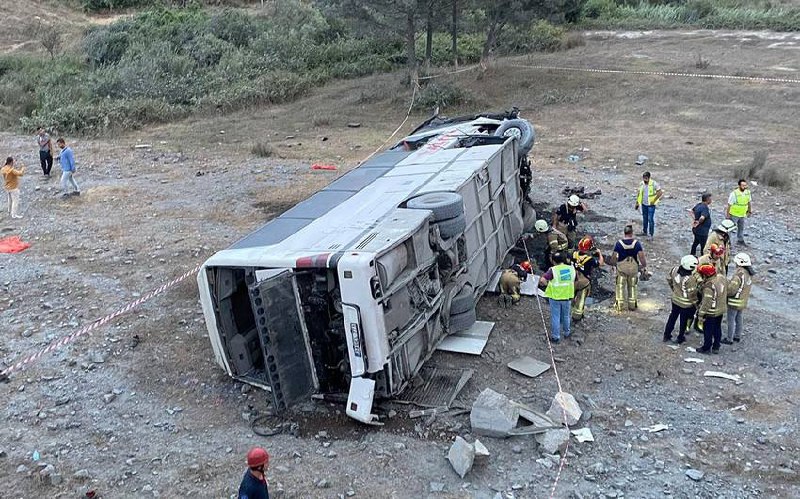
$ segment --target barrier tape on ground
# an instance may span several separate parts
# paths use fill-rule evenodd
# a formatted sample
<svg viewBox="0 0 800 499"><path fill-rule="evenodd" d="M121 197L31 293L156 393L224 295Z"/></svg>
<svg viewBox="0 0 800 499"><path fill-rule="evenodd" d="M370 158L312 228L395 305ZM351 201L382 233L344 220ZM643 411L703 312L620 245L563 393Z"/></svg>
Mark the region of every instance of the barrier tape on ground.
<svg viewBox="0 0 800 499"><path fill-rule="evenodd" d="M659 71L643 71L608 69L602 69L571 67L535 65L509 64L512 67L539 70L598 73L655 76L694 78L715 79L720 79L762 82L800 84L800 79L731 75L691 73L687 73Z"/></svg>
<svg viewBox="0 0 800 499"><path fill-rule="evenodd" d="M15 372L21 371L47 354L59 349L81 337L86 335L112 320L124 314L133 310L144 303L157 296L162 294L195 274L199 271L202 265L199 265L176 278L164 284L114 312L96 320L83 328L52 343L41 350L17 362L4 370L0 374L0 379L6 378L11 374Z"/></svg>
<svg viewBox="0 0 800 499"><path fill-rule="evenodd" d="M540 298L537 293L534 297L537 304L548 349L551 358L551 362L559 394L563 393L562 386L556 364L555 356L543 311ZM572 436L570 432L570 434L562 454L554 481L550 491L550 499L553 499L563 470L566 464L566 458ZM562 415L564 425L569 429L566 410L562 405ZM525 249L527 261L532 262L527 246L523 240L523 246Z"/></svg>
<svg viewBox="0 0 800 499"><path fill-rule="evenodd" d="M481 63L467 67L456 70L446 72L432 75L428 75L417 78L420 80L429 80L461 73L473 70L482 67L486 67Z"/></svg>
<svg viewBox="0 0 800 499"><path fill-rule="evenodd" d="M362 164L369 160L373 156L383 149L386 145L401 129L405 124L409 118L413 108L419 86L416 82L413 87L412 95L408 109L405 117L400 124L392 133L379 147L360 162Z"/></svg>

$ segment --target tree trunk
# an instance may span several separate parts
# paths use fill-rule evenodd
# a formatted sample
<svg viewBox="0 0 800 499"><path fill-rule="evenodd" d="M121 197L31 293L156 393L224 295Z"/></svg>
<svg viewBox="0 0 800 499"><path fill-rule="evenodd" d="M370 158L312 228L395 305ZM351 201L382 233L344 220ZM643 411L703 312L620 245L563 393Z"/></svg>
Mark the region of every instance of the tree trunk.
<svg viewBox="0 0 800 499"><path fill-rule="evenodd" d="M418 84L418 70L416 56L416 48L415 44L416 40L416 34L415 13L412 9L407 12L406 35L406 48L409 83L413 85Z"/></svg>
<svg viewBox="0 0 800 499"><path fill-rule="evenodd" d="M481 57L481 68L477 79L482 79L488 67L492 53L495 47L498 35L505 24L500 22L497 18L491 19L491 21L487 30L487 34Z"/></svg>
<svg viewBox="0 0 800 499"><path fill-rule="evenodd" d="M451 28L452 46L452 50L453 64L456 69L458 66L458 49L457 45L458 25L457 21L458 17L458 0L452 0L452 24Z"/></svg>
<svg viewBox="0 0 800 499"><path fill-rule="evenodd" d="M433 0L428 0L427 5L426 34L426 39L425 58L424 62L425 72L429 72L432 56L433 32Z"/></svg>

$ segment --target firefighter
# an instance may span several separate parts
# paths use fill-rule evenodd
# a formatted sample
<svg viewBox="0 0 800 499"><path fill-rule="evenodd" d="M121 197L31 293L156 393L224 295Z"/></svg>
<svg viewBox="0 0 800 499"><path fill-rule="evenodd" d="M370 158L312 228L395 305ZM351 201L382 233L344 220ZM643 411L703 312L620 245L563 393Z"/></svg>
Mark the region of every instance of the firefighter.
<svg viewBox="0 0 800 499"><path fill-rule="evenodd" d="M730 238L730 234L736 231L736 224L732 221L728 219L725 219L711 232L703 249L703 253L706 254L710 252L711 245L714 244L724 249L724 253L722 257L721 268L726 276L729 264L731 243Z"/></svg>
<svg viewBox="0 0 800 499"><path fill-rule="evenodd" d="M566 251L569 245L568 239L564 233L548 225L547 221L540 219L535 222L534 227L537 232L545 235L547 243L544 252L544 268L548 268L554 264L552 257L553 253Z"/></svg>
<svg viewBox="0 0 800 499"><path fill-rule="evenodd" d="M701 256L698 260L698 265L711 264L717 268L717 272L721 274L725 274L725 267L723 261L725 254L725 249L717 244L713 243L708 248L708 253ZM699 281L703 280L702 279L701 275L698 280Z"/></svg>
<svg viewBox="0 0 800 499"><path fill-rule="evenodd" d="M561 205L558 209L553 211L552 220L552 226L567 236L569 248L575 248L577 233L577 214L589 211L586 203L581 200L579 196L574 194L569 196L567 202Z"/></svg>
<svg viewBox="0 0 800 499"><path fill-rule="evenodd" d="M714 265L704 264L697 267L698 273L704 278L701 287L701 301L698 311L698 315L703 321L704 344L697 352L705 354L711 352L715 354L719 353L722 332L721 327L722 319L727 310L727 297L726 288L727 282L724 276L718 273Z"/></svg>
<svg viewBox="0 0 800 499"><path fill-rule="evenodd" d="M575 285L575 295L572 308L572 317L575 322L579 321L583 318L586 298L591 294L591 276L594 269L604 264L604 259L602 253L595 247L593 238L590 236L584 236L578 243L578 250L573 253L573 265L577 271L577 275Z"/></svg>
<svg viewBox="0 0 800 499"><path fill-rule="evenodd" d="M238 499L269 499L269 495L267 482L265 474L269 464L269 455L266 450L260 447L254 447L247 453L247 463L248 469L244 475L238 491Z"/></svg>
<svg viewBox="0 0 800 499"><path fill-rule="evenodd" d="M679 318L679 331L676 341L679 345L685 341L685 335L688 325L695 313L696 308L698 284L694 272L698 264L698 259L693 255L687 255L681 258L680 264L671 270L667 278L668 285L672 291L671 301L672 308L666 324L663 336L663 342L671 341L676 320Z"/></svg>
<svg viewBox="0 0 800 499"><path fill-rule="evenodd" d="M610 264L616 267L617 271L616 282L616 309L621 312L627 303L628 310L635 310L638 306L638 280L641 273L643 281L650 277L646 269L646 256L642 245L633 235L633 228L630 224L624 228L624 236L616 244L613 251Z"/></svg>
<svg viewBox="0 0 800 499"><path fill-rule="evenodd" d="M502 271L499 283L501 294L501 299L505 305L510 298L512 304L517 304L520 300L520 290L521 282L526 281L528 275L532 273L532 264L528 261L523 261L518 264L514 264L509 268Z"/></svg>
<svg viewBox="0 0 800 499"><path fill-rule="evenodd" d="M745 253L739 253L734 256L734 261L736 268L732 277L728 282L727 289L727 336L721 342L727 344L740 341L743 328L743 313L747 306L749 296L752 283L752 275L751 260L749 255Z"/></svg>

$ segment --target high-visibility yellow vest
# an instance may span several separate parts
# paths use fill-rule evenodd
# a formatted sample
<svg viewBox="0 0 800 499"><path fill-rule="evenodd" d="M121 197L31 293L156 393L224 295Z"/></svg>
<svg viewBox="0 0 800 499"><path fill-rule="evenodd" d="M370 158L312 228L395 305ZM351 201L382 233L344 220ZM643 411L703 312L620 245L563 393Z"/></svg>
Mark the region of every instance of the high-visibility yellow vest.
<svg viewBox="0 0 800 499"><path fill-rule="evenodd" d="M553 279L550 280L545 291L545 296L555 300L571 300L574 296L574 283L576 270L572 266L563 264L552 266Z"/></svg>
<svg viewBox="0 0 800 499"><path fill-rule="evenodd" d="M655 182L651 180L647 185L648 190L647 195L648 205L652 206L657 204L655 199L657 191L655 186ZM643 202L644 194L644 190L645 184L642 182L639 187L637 198L637 203L641 205Z"/></svg>
<svg viewBox="0 0 800 499"><path fill-rule="evenodd" d="M729 209L729 215L741 218L747 215L748 210L751 199L751 193L749 189L742 191L738 188L732 192L735 198L735 204L731 205Z"/></svg>

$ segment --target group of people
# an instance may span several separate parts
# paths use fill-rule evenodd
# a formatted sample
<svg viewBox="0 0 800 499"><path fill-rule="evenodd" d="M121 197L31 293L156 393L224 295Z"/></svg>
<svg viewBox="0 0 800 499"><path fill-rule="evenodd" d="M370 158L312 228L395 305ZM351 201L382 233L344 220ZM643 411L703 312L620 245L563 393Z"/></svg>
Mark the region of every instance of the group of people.
<svg viewBox="0 0 800 499"><path fill-rule="evenodd" d="M21 179L25 174L25 167L17 162L14 157L10 156L6 158L4 166L0 169L3 179L3 184L7 200L7 211L10 217L14 219L22 218L20 211L20 189ZM60 150L60 154L56 158L60 161L61 173L61 197L80 196L80 190L74 176L76 170L74 154L72 148L68 147L64 138L57 138L56 143ZM43 178L46 180L50 178L54 159L54 146L50 137L43 127L38 128L36 138Z"/></svg>
<svg viewBox="0 0 800 499"><path fill-rule="evenodd" d="M741 341L744 314L752 285L752 262L748 253L740 252L732 258L736 268L728 279L732 248L731 234L737 233L737 245L745 247L744 234L745 220L752 215L752 197L745 179L740 179L736 189L729 195L725 219L713 229L710 208L712 195L704 192L700 202L691 210L694 239L690 251L669 273L667 280L672 293L672 308L665 327L663 340L683 343L690 326L703 332L704 338L700 353L718 353L721 345ZM583 318L586 299L591 293L593 270L607 264L615 270L615 308L619 311L638 309L638 281L650 279L644 245L636 238L632 224L625 226L622 238L616 241L612 252L607 261L588 235L578 239L577 215L589 209L578 196L573 195L553 212L552 225L542 218L534 223L535 231L544 238L544 253L541 268L546 270L538 282L549 302L551 315L551 341L557 343L571 334L571 321ZM655 210L664 192L646 171L636 193L635 209L642 211L642 237L653 238L655 231ZM509 295L515 304L519 299L519 285L533 272L528 253L527 259L504 271L501 277L501 293ZM727 334L722 338L722 317L727 315ZM678 338L671 338L677 321L679 325ZM535 237L527 233L521 240L527 251L526 238Z"/></svg>

